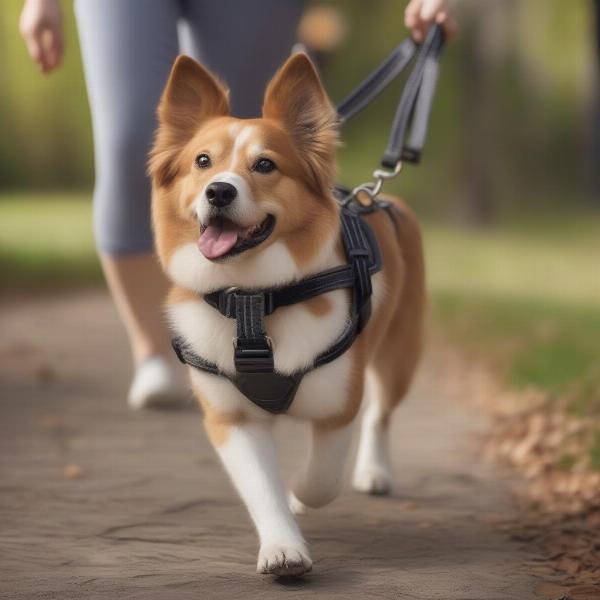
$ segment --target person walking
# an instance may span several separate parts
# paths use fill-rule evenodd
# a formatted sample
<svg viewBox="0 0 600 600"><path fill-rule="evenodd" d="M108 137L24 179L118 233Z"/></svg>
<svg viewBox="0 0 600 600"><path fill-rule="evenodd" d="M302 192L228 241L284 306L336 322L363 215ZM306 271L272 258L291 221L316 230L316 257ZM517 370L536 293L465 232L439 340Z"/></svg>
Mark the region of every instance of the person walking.
<svg viewBox="0 0 600 600"><path fill-rule="evenodd" d="M154 251L150 217L150 185L146 172L146 162L156 126L156 107L176 56L182 52L192 55L221 77L230 89L233 116L242 117L259 117L265 84L289 53L295 39L304 4L302 0L75 0L75 10L93 125L96 173L94 196L94 232L99 256L108 286L128 336L135 369L127 400L132 408L177 404L185 397L179 372L172 355L169 338L161 309L168 284L158 265ZM64 46L60 0L25 0L21 14L20 31L30 55L43 73L49 73L60 65ZM451 34L455 28L445 0L412 0L405 9L405 22L417 42L421 41L430 25L437 21Z"/></svg>

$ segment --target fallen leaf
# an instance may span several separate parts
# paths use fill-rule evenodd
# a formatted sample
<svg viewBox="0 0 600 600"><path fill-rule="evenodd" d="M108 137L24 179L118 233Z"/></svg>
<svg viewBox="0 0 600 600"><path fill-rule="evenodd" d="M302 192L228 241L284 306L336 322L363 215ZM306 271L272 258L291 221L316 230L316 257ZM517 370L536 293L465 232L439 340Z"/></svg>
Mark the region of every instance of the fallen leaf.
<svg viewBox="0 0 600 600"><path fill-rule="evenodd" d="M569 590L569 594L573 600L600 600L600 586L592 585L577 585Z"/></svg>
<svg viewBox="0 0 600 600"><path fill-rule="evenodd" d="M74 480L79 479L83 476L83 472L80 466L76 464L72 463L65 466L63 470L63 477L70 480Z"/></svg>

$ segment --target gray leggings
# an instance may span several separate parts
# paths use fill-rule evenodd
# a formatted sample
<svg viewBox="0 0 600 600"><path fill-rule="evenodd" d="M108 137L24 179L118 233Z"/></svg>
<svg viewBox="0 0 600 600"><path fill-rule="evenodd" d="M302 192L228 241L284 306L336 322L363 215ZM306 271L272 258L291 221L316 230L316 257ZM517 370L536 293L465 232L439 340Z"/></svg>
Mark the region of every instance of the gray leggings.
<svg viewBox="0 0 600 600"><path fill-rule="evenodd" d="M259 116L266 82L289 53L295 38L296 27L302 11L303 0L76 0L75 6L93 123L96 170L96 183L94 195L94 227L98 249L105 255L119 255L151 251L153 247L150 219L150 188L146 173L147 155L156 125L155 109L175 57L181 52L193 55L221 77L230 87L233 115L241 117Z"/></svg>

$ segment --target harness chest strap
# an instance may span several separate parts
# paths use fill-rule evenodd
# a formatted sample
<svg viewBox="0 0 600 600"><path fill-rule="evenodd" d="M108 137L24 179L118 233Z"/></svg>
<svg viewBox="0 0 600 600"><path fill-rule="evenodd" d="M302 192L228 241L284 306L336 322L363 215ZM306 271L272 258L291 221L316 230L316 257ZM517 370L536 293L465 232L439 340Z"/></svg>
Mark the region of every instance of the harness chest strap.
<svg viewBox="0 0 600 600"><path fill-rule="evenodd" d="M216 364L210 362L197 355L181 337L173 338L173 348L182 362L203 371L229 379L249 400L269 412L280 413L288 409L303 377L306 373L338 358L350 347L370 318L372 286L370 276L381 269L381 256L375 236L366 222L353 210L346 208L341 210L342 237L348 261L347 265L324 271L294 284L280 288L265 290L243 291L233 288L212 293L204 296L205 301L227 317L236 319L236 337L233 341L235 373L222 372ZM333 345L316 357L310 367L291 374L282 374L275 370L272 344L264 326L264 317L280 307L290 305L333 290L343 288L352 288L352 299L349 320L343 332Z"/></svg>

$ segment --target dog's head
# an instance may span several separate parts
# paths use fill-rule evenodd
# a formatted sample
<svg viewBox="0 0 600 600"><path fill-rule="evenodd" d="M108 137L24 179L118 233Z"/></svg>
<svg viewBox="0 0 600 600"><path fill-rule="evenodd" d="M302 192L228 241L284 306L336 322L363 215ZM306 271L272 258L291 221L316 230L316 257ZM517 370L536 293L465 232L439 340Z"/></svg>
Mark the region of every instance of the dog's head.
<svg viewBox="0 0 600 600"><path fill-rule="evenodd" d="M247 286L274 285L302 276L334 242L337 225L337 208L331 194L335 172L336 114L309 59L303 54L295 54L284 64L266 88L262 118L243 120L229 116L227 92L218 80L191 58L180 56L175 63L158 109L159 126L150 161L150 172L153 184L153 217L158 254L165 270L180 285L200 291L231 285Z"/></svg>

